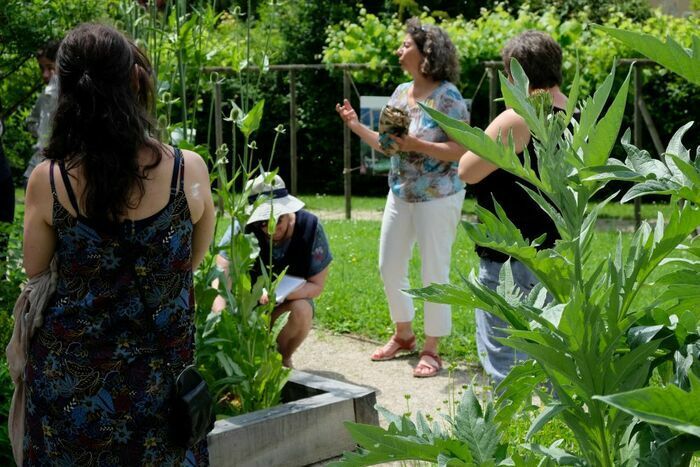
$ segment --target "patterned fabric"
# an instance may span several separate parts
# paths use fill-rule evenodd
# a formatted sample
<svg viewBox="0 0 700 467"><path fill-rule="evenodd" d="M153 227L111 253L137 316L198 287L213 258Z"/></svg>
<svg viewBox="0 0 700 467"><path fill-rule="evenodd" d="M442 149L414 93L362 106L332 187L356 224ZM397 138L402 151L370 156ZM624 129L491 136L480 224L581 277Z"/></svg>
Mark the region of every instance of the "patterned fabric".
<svg viewBox="0 0 700 467"><path fill-rule="evenodd" d="M452 195L464 189L464 185L459 178L457 172L457 162L444 162L421 153L398 153L391 157L391 167L389 175L389 185L394 195L407 202L423 202ZM408 95L413 83L409 82L398 86L390 98L388 104L406 110L411 119L409 134L418 138L432 142L443 142L448 140L447 136L433 119L420 109L418 105L409 106ZM468 120L467 108L460 93L452 83L444 81L422 102L426 105L436 109L458 120Z"/></svg>
<svg viewBox="0 0 700 467"><path fill-rule="evenodd" d="M56 255L60 266L57 290L46 311L44 325L32 341L26 373L28 387L25 444L25 465L208 465L208 455L205 441L186 451L171 444L167 433L169 400L176 375L194 359L194 299L192 286L191 249L193 226L184 192L176 187L183 184L184 166L178 150L174 165L170 200L165 208L147 219L123 222L112 232L98 231L84 216L73 217L58 201L55 189L52 163L53 221L57 237ZM80 211L62 165L60 171L75 211Z"/></svg>

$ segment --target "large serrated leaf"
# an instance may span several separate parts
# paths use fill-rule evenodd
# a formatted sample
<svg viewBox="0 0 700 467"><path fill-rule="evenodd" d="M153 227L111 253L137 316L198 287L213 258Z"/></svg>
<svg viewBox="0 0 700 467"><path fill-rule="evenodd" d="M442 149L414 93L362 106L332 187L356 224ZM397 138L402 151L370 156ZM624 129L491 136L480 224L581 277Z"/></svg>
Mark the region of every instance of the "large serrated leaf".
<svg viewBox="0 0 700 467"><path fill-rule="evenodd" d="M358 454L345 452L343 458L340 462L329 464L336 466L367 466L381 463L408 460L434 461L441 453L439 448L426 442L418 442L414 439L409 439L399 435L391 434L382 428L378 426L346 422L345 425L352 437L365 451Z"/></svg>
<svg viewBox="0 0 700 467"><path fill-rule="evenodd" d="M593 28L601 30L620 41L632 49L637 51L690 81L696 84L700 85L700 55L696 53L692 54L677 43L672 38L668 37L666 43L652 36L647 34L594 25ZM697 41L694 38L694 45Z"/></svg>
<svg viewBox="0 0 700 467"><path fill-rule="evenodd" d="M677 193L682 186L677 183L670 180L648 180L635 185L627 191L621 200L622 204L641 196L653 194L672 194Z"/></svg>
<svg viewBox="0 0 700 467"><path fill-rule="evenodd" d="M560 466L581 466L585 465L584 460L558 447L558 443L556 442L548 447L537 444L529 444L523 445L524 448L553 460Z"/></svg>
<svg viewBox="0 0 700 467"><path fill-rule="evenodd" d="M543 139L546 135L546 130L535 109L528 99L529 93L529 81L523 69L516 59L512 57L510 65L510 69L513 82L510 81L505 75L501 74L500 77L501 88L506 105L513 108L525 121L531 130L539 139Z"/></svg>
<svg viewBox="0 0 700 467"><path fill-rule="evenodd" d="M532 396L535 392L536 388L546 380L546 375L538 364L533 360L528 360L519 364L514 367L510 371L497 387L497 393L500 394L497 402L498 406L496 421L502 426L506 426L512 419L517 411L525 404L530 405L532 402Z"/></svg>
<svg viewBox="0 0 700 467"><path fill-rule="evenodd" d="M690 378L694 381L691 391L687 392L673 385L662 387L649 387L607 396L595 396L595 398L626 412L646 422L666 426L675 430L690 434L696 437L700 437L700 389L698 379L690 373Z"/></svg>
<svg viewBox="0 0 700 467"><path fill-rule="evenodd" d="M451 421L455 435L469 447L475 465L483 465L494 459L500 445L500 435L496 424L493 419L493 413L488 407L484 412L471 386L465 392L461 401L456 410L455 417Z"/></svg>
<svg viewBox="0 0 700 467"><path fill-rule="evenodd" d="M572 146L575 152L582 147L587 139L594 137L591 132L607 100L613 84L615 71L614 64L610 72L605 79L595 92L592 98L587 99L582 107L580 118L579 128L574 134Z"/></svg>
<svg viewBox="0 0 700 467"><path fill-rule="evenodd" d="M527 181L540 189L545 189L534 171L529 165L521 163L512 144L505 144L501 141L494 141L482 130L471 126L464 122L450 117L419 102L420 107L435 121L452 140L469 149L483 159Z"/></svg>
<svg viewBox="0 0 700 467"><path fill-rule="evenodd" d="M558 414L564 410L566 410L566 406L561 404L556 404L545 407L539 415L533 421L525 437L526 441L529 441L533 435L540 431L548 422L555 418Z"/></svg>
<svg viewBox="0 0 700 467"><path fill-rule="evenodd" d="M628 129L622 139L622 145L627 154L626 165L635 172L647 178L651 176L658 179L663 179L671 176L671 172L662 161L652 158L648 151L637 148L629 142L629 138L630 134Z"/></svg>
<svg viewBox="0 0 700 467"><path fill-rule="evenodd" d="M237 122L238 126L245 137L249 138L251 134L259 128L262 118L265 100L263 99L257 102L253 108Z"/></svg>
<svg viewBox="0 0 700 467"><path fill-rule="evenodd" d="M584 163L589 166L596 166L605 164L618 136L625 110L630 78L632 69L631 67L613 102L603 118L597 122L591 132L591 136L587 142L582 145L584 156Z"/></svg>
<svg viewBox="0 0 700 467"><path fill-rule="evenodd" d="M686 162L690 162L690 157L689 150L682 144L682 139L686 132L691 128L694 123L693 121L690 121L677 130L672 137L666 149L665 153L669 155L673 155L680 158Z"/></svg>

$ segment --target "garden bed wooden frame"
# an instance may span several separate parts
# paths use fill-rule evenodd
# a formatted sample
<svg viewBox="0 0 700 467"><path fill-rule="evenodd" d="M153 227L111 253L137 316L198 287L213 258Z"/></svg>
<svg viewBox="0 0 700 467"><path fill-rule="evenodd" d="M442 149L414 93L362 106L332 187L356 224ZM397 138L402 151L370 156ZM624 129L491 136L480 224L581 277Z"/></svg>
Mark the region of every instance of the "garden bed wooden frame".
<svg viewBox="0 0 700 467"><path fill-rule="evenodd" d="M218 421L208 437L209 454L211 466L303 466L339 456L344 451L355 450L355 444L344 425L346 421L378 425L378 415L375 408L376 395L374 390L304 372L293 370L289 380L283 391L283 403L274 407Z"/></svg>

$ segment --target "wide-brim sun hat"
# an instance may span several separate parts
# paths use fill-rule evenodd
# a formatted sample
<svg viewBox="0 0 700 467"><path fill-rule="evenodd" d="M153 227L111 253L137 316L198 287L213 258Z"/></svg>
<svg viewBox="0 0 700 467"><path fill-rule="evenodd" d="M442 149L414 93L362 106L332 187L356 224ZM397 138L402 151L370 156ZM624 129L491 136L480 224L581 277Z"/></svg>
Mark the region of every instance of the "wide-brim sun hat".
<svg viewBox="0 0 700 467"><path fill-rule="evenodd" d="M273 216L277 221L281 215L297 212L304 207L304 202L288 193L286 186L283 180L279 175L275 175L271 183L267 181L270 177L270 173L265 173L246 183L246 189L249 191L247 212L251 214L246 224L251 224L255 222L267 221Z"/></svg>

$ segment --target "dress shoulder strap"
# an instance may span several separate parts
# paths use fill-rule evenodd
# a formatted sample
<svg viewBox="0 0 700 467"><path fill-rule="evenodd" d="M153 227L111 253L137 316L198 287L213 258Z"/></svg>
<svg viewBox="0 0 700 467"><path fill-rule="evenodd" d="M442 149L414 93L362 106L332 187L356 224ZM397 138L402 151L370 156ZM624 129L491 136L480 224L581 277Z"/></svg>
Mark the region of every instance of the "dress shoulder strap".
<svg viewBox="0 0 700 467"><path fill-rule="evenodd" d="M171 201L178 192L183 190L184 174L184 158L180 149L175 147L175 153L173 169L170 188L171 192Z"/></svg>
<svg viewBox="0 0 700 467"><path fill-rule="evenodd" d="M55 184L54 171L55 161L51 159L50 166L50 185L52 194L55 200L56 198L57 200L57 193Z"/></svg>
<svg viewBox="0 0 700 467"><path fill-rule="evenodd" d="M77 215L80 215L80 211L75 194L73 190L66 170L63 161L58 161L59 169L63 181L71 204ZM51 172L52 181L53 179L53 169Z"/></svg>

